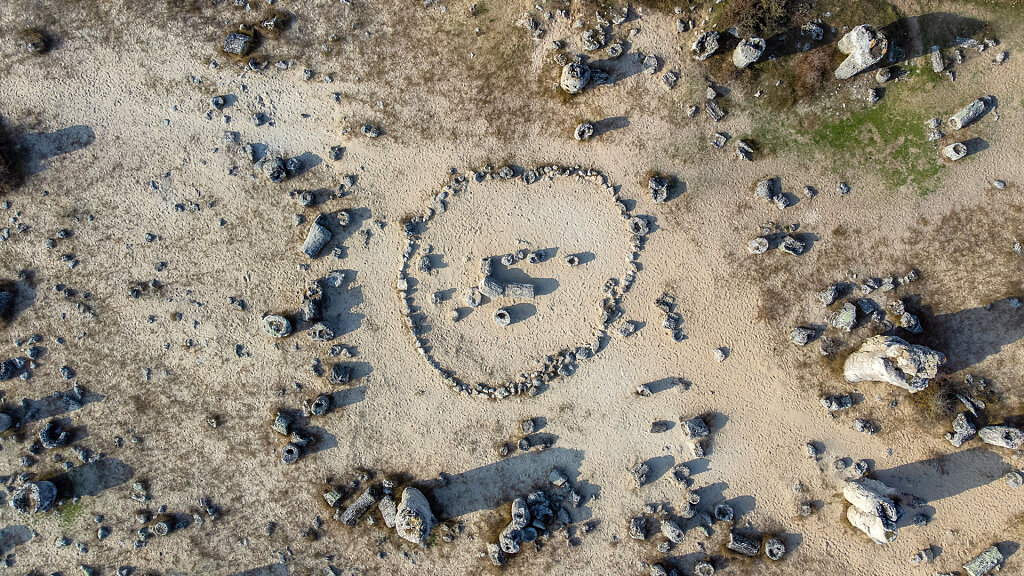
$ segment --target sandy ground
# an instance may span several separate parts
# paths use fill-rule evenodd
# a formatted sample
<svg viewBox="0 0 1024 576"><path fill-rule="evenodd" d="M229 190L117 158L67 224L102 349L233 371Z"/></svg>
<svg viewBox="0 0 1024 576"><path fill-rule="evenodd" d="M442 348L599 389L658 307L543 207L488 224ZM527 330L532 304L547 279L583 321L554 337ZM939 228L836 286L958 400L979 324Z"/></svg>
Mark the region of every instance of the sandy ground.
<svg viewBox="0 0 1024 576"><path fill-rule="evenodd" d="M890 186L872 167L824 150L765 152L749 163L706 145L712 131L757 135L761 119L775 113L752 94L776 89L774 79L717 82L731 90L727 120L687 119L679 105L701 102L707 70L676 48L692 35L677 36L671 13L646 11L630 50L656 53L684 78L673 92L626 60L616 65L618 81L565 101L550 91L557 78L549 41L567 37L577 53L580 30L557 18L538 42L515 23L530 4L488 5L486 15L471 19L468 4L374 8L355 1L351 6L278 2L297 15L291 31L261 47L272 63L264 72L247 71L217 51L223 34L245 14L225 4L206 9L214 25L166 24L126 7L107 19L81 6L47 16L15 3L0 9L4 37L39 20L61 38L45 56L29 56L17 42L3 42L0 111L30 149L26 184L5 196L11 238L0 245L3 280L33 271L17 288L16 314L3 328L2 356L24 355L27 337L40 333L45 351L30 379L2 383L8 410L80 384L93 394L81 409L51 411L75 430L76 443L106 457L84 465L67 448L46 452L26 471L52 478L70 460L80 500L30 518L3 507L0 552L13 555L12 573L76 573L82 563L111 574L122 564L153 574L319 574L329 563L345 574L638 574L665 556L685 574L709 554L724 574L926 574L954 569L989 545L1001 543L1009 575L1023 570L1021 489L1008 488L1001 476L1023 466L1018 454L974 442L953 450L921 403L882 383L846 385L832 360L787 342L793 325L826 322L814 292L833 282L921 270L923 279L896 294L919 299L928 342L949 355L953 381L968 373L992 379L999 396L990 416L998 421L1021 415L1022 315L999 300L1022 294L1012 241L1020 236L1022 120L1020 34L1001 13L972 5L897 3L907 16L947 10L990 20L1010 58L1002 68L971 52L957 79L890 87L886 98L942 105L916 111L915 126L986 93L998 96L999 108L966 131L988 147L940 170L924 191ZM633 210L654 220L635 286L623 299L624 317L643 324L632 338L611 337L607 349L537 396L488 401L455 395L416 352L394 288L405 246L401 220L424 210L453 167L463 172L490 163L579 165L603 170ZM603 192L587 185L489 181L455 199L422 236L445 264L417 289L438 358L475 378L500 380L530 369L535 359L592 334L604 281L621 275L630 244L617 210ZM436 512L458 535L424 549L408 544L380 525L342 526L322 501L326 483L345 484L365 469L413 480L427 489ZM666 472L677 462L689 465L702 511L726 500L737 510L737 525L783 535L791 550L781 562L746 560L723 549L729 527L717 522L709 538L688 524L687 540L666 555L629 537L627 520L651 501L680 505L686 493ZM556 533L542 551L525 550L499 570L481 555L508 518L508 501L544 484L556 466L587 496L572 519L597 525L571 541ZM904 527L895 543L878 546L847 524L835 457L869 460L874 477L925 500L930 524ZM488 304L453 324L448 315L478 278L479 259L522 246L557 249L557 257L515 271L548 286L509 329L494 327ZM343 269L347 280L325 296L335 342L311 342L302 333L274 342L259 329L264 313L296 313L306 281ZM292 466L279 462L283 441L268 426L277 408L296 408L325 392L342 408L312 421L321 446ZM133 551L137 509L166 507L188 519L205 496L224 511ZM795 224L816 239L807 254L748 254L746 244L766 221ZM298 252L310 220L342 209L353 209L354 222L314 261ZM307 161L308 170L282 184L269 183L241 150L246 142ZM873 80L861 77L790 113L829 118L867 105L850 95ZM498 445L519 439L519 420L542 417L553 448L499 458ZM3 435L0 468L13 476L45 417ZM783 212L752 197L752 182L773 173L801 200ZM713 433L707 458L695 459L678 421L707 414ZM674 175L687 186L669 203L654 205L645 190L652 169ZM676 297L686 340L673 342L653 301L665 291ZM339 389L311 371L314 361L351 363L355 382ZM856 391L864 401L832 419L817 401L823 392ZM570 136L578 118L609 119L614 128L583 144ZM651 482L637 490L625 469L643 459L651 462ZM316 48L336 20L346 40L324 55ZM909 557L931 544L942 551L932 565L912 566ZM870 438L851 429L855 417L872 417L882 430ZM871 333L865 327L836 337L848 351ZM563 265L565 253L591 252L594 258L576 269ZM306 209L288 194L317 189L320 202ZM131 500L134 480L148 481L151 503ZM357 130L364 121L380 124L386 135L370 141ZM230 95L227 108L205 117L211 95ZM359 176L348 195L330 198L347 173ZM820 460L807 459L803 444L814 439L826 448ZM89 552L54 545L61 535L86 544ZM650 423L662 419L677 422L668 432L651 434ZM351 360L329 356L333 344L350 346ZM160 283L133 299L128 291L155 278ZM319 515L326 522L313 539L303 534ZM98 541L96 513L114 534ZM640 383L654 383L648 399L632 394ZM807 500L818 509L803 519L796 508ZM428 295L448 290L451 298L433 306ZM717 364L711 350L725 346L730 357ZM853 186L847 197L833 192L841 179ZM822 192L811 200L799 192L808 183ZM341 161L328 158L333 145L346 147ZM271 121L258 127L249 118L258 111ZM273 67L280 58L295 58L287 71ZM63 364L76 370L74 381L60 377ZM46 246L61 228L74 233ZM302 81L307 64L318 77ZM689 387L666 385L679 376Z"/></svg>

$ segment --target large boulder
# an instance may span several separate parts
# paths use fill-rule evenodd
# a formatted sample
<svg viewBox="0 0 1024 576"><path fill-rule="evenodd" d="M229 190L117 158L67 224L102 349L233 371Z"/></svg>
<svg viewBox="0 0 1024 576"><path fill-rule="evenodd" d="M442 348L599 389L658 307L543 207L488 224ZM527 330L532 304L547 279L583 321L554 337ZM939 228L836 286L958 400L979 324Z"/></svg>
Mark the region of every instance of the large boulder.
<svg viewBox="0 0 1024 576"><path fill-rule="evenodd" d="M225 39L223 50L229 54L240 55L244 55L250 51L253 41L252 37L246 34L238 33L230 33Z"/></svg>
<svg viewBox="0 0 1024 576"><path fill-rule="evenodd" d="M14 492L10 501L10 505L16 510L24 514L30 514L48 511L55 503L57 494L57 490L54 484L48 481L40 481L26 484Z"/></svg>
<svg viewBox="0 0 1024 576"><path fill-rule="evenodd" d="M854 28L839 41L838 48L841 52L848 55L836 70L834 75L838 79L847 79L865 70L880 61L888 51L888 42L884 35L869 25L861 25Z"/></svg>
<svg viewBox="0 0 1024 576"><path fill-rule="evenodd" d="M563 90L570 94L576 94L582 92L590 80L591 76L591 71L589 67L579 62L571 62L563 67L561 75L560 84Z"/></svg>
<svg viewBox="0 0 1024 576"><path fill-rule="evenodd" d="M702 32L695 41L692 47L694 54L694 58L699 61L706 60L718 50L719 46L719 33L714 30Z"/></svg>
<svg viewBox="0 0 1024 576"><path fill-rule="evenodd" d="M431 511L429 503L424 495L417 488L408 487L403 490L401 500L398 505L395 520L395 528L398 535L405 540L416 544L425 545L430 532L437 522Z"/></svg>
<svg viewBox="0 0 1024 576"><path fill-rule="evenodd" d="M883 544L891 542L896 538L896 524L903 513L893 500L900 493L879 481L865 478L846 482L843 492L844 498L851 504L846 514L849 522L877 542Z"/></svg>
<svg viewBox="0 0 1024 576"><path fill-rule="evenodd" d="M987 426L982 428L978 431L978 435L983 442L993 445L1008 448L1014 450L1019 450L1024 443L1024 431L1010 426L1001 425L999 426Z"/></svg>
<svg viewBox="0 0 1024 576"><path fill-rule="evenodd" d="M736 67L740 69L744 69L758 60L764 53L766 46L766 41L762 38L756 37L752 37L740 41L733 53L733 62Z"/></svg>
<svg viewBox="0 0 1024 576"><path fill-rule="evenodd" d="M946 361L946 355L923 346L910 344L900 338L892 336L875 336L867 339L859 349L848 357L844 365L844 376L848 382L876 381L887 382L913 393L923 390L935 376L938 370Z"/></svg>

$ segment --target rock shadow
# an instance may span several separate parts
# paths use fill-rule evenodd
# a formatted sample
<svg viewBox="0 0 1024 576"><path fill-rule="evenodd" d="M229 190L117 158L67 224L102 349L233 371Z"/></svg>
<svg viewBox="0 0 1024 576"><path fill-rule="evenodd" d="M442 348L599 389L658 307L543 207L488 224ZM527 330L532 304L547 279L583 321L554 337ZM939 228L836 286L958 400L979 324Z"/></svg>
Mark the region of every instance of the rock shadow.
<svg viewBox="0 0 1024 576"><path fill-rule="evenodd" d="M323 322L329 327L336 337L351 333L359 328L365 315L351 312L365 301L361 286L352 287L359 272L347 269L342 271L344 275L344 280L338 287L330 286L328 282L323 282Z"/></svg>
<svg viewBox="0 0 1024 576"><path fill-rule="evenodd" d="M44 171L47 167L46 160L82 149L92 144L95 140L94 130L88 125L76 125L50 132L32 133L26 133L20 139L26 150L24 167L25 175L33 175Z"/></svg>
<svg viewBox="0 0 1024 576"><path fill-rule="evenodd" d="M36 400L23 399L19 406L8 409L8 414L21 425L51 418L77 410L88 404L104 400L104 396L80 388L81 395L76 394L75 389L71 388L66 391L58 392Z"/></svg>
<svg viewBox="0 0 1024 576"><path fill-rule="evenodd" d="M944 369L949 372L957 372L971 367L1000 352L1003 347L1021 340L1024 335L1024 306L1014 309L1008 300L1000 300L987 307L978 307L947 314L932 315L930 307L921 307L919 318L924 329L923 334L908 336L908 341L925 345L945 353L948 359Z"/></svg>
<svg viewBox="0 0 1024 576"><path fill-rule="evenodd" d="M97 496L107 490L121 485L129 481L134 475L134 469L117 458L102 458L79 466L51 479L58 489L60 496L67 499L85 496Z"/></svg>
<svg viewBox="0 0 1024 576"><path fill-rule="evenodd" d="M0 556L6 556L18 546L29 542L33 537L33 530L24 525L11 525L0 530Z"/></svg>
<svg viewBox="0 0 1024 576"><path fill-rule="evenodd" d="M622 116L615 116L593 122L594 130L593 136L596 137L600 136L606 133L625 128L631 126L628 117Z"/></svg>
<svg viewBox="0 0 1024 576"><path fill-rule="evenodd" d="M957 38L970 38L984 31L989 25L984 21L947 12L934 12L920 15L901 18L879 29L889 41L889 55L878 65L883 65L903 62L923 56L930 51L933 46L937 46L941 49L947 49L958 45ZM919 37L915 38L913 31L917 29Z"/></svg>
<svg viewBox="0 0 1024 576"><path fill-rule="evenodd" d="M884 470L875 470L874 477L887 485L900 491L917 497L926 502L935 502L999 480L1010 469L1001 456L985 448L979 447L943 455L938 457L910 463Z"/></svg>
<svg viewBox="0 0 1024 576"><path fill-rule="evenodd" d="M491 510L538 489L550 486L549 475L556 468L575 482L580 476L580 467L584 457L583 451L555 447L545 450L528 452L447 477L447 481L442 485L440 480L433 480L417 483L417 487L424 491L433 504L435 513L440 520L446 520L483 510Z"/></svg>

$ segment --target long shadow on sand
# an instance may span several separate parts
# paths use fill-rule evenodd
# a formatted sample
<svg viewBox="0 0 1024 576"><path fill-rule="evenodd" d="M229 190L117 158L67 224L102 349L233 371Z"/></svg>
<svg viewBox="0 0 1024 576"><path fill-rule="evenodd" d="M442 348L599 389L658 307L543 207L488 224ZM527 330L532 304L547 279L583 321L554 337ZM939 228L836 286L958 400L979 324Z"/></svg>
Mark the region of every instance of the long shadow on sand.
<svg viewBox="0 0 1024 576"><path fill-rule="evenodd" d="M33 175L44 171L47 167L45 160L85 148L95 141L95 134L91 127L84 125L76 125L50 132L24 134L21 138L22 143L28 151L24 168L27 175Z"/></svg>
<svg viewBox="0 0 1024 576"><path fill-rule="evenodd" d="M885 470L877 470L874 475L877 479L901 492L911 494L927 502L938 501L990 483L999 479L1010 469L1001 456L985 448L980 447L960 451L934 458L906 464Z"/></svg>
<svg viewBox="0 0 1024 576"><path fill-rule="evenodd" d="M927 307L923 308L920 317L925 332L920 336L907 338L912 342L926 345L947 354L948 360L944 369L950 372L956 372L970 367L1001 351L1004 346L1014 343L1024 338L1024 307L1012 308L1006 299L992 304L989 309L979 307L948 314L932 315Z"/></svg>
<svg viewBox="0 0 1024 576"><path fill-rule="evenodd" d="M600 488L583 482L577 482L580 475L579 469L584 457L584 451L556 447L541 451L533 451L460 473L449 475L444 486L438 479L416 484L436 505L435 512L439 519L445 520L482 510L491 510L533 491L550 486L549 475L555 467L563 472L584 495L584 501Z"/></svg>

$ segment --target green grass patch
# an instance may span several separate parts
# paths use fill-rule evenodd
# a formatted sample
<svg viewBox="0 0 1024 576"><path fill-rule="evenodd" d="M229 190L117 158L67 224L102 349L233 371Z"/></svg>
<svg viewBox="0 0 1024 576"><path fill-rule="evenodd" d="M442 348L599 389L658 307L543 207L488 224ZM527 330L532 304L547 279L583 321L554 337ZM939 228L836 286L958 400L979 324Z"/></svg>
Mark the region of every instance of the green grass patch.
<svg viewBox="0 0 1024 576"><path fill-rule="evenodd" d="M80 499L78 502L68 503L59 508L59 520L61 525L66 528L72 525L81 517L84 512L84 504Z"/></svg>

